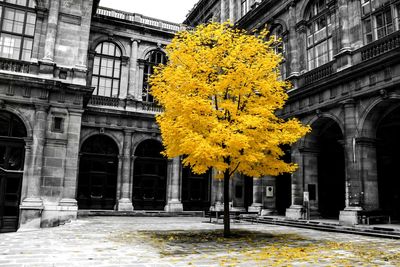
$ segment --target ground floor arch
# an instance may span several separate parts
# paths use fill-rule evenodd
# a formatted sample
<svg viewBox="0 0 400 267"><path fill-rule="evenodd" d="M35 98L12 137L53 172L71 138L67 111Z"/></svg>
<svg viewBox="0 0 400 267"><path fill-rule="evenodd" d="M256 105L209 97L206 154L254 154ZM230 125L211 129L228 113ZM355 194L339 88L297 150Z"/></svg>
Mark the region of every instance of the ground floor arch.
<svg viewBox="0 0 400 267"><path fill-rule="evenodd" d="M116 203L117 182L118 172L118 161L119 149L113 139L105 135L96 135L87 139L83 144L81 148L79 167L78 190L77 197L79 209L90 209L113 210Z"/></svg>
<svg viewBox="0 0 400 267"><path fill-rule="evenodd" d="M21 200L21 192L25 154L25 143L24 139L27 135L26 129L22 121L15 115L9 112L4 111L0 111L0 232L12 232L17 230L19 225L19 207Z"/></svg>
<svg viewBox="0 0 400 267"><path fill-rule="evenodd" d="M334 119L327 117L321 117L312 124L312 133L306 137L304 149L302 149L303 165L304 185L304 191L309 192L309 197L311 209L311 216L327 218L338 218L341 210L345 208L346 169L345 164L344 138L342 130L338 123Z"/></svg>
<svg viewBox="0 0 400 267"><path fill-rule="evenodd" d="M164 210L166 203L167 177L167 169L168 163L161 153L163 149L162 145L159 141L150 139L141 142L137 147L134 154L135 156L133 176L133 192L132 201L135 210Z"/></svg>
<svg viewBox="0 0 400 267"><path fill-rule="evenodd" d="M380 209L385 213L389 215L396 220L400 220L400 177L398 168L400 161L400 141L399 137L400 129L400 106L398 106L385 115L379 122L376 133L377 165L378 182L379 204Z"/></svg>

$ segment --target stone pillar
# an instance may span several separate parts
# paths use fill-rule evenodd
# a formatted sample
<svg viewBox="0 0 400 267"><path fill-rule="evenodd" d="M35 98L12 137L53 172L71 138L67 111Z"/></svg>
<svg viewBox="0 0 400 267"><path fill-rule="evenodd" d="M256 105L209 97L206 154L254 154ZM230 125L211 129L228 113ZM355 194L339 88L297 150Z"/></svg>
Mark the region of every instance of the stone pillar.
<svg viewBox="0 0 400 267"><path fill-rule="evenodd" d="M137 84L138 78L137 74L138 64L138 45L140 41L135 39L131 39L131 53L129 65L129 79L128 94L128 98L134 98L136 97L135 90L137 90Z"/></svg>
<svg viewBox="0 0 400 267"><path fill-rule="evenodd" d="M235 12L237 9L235 4L236 0L229 0L229 19L231 23L235 23L236 21L236 16Z"/></svg>
<svg viewBox="0 0 400 267"><path fill-rule="evenodd" d="M75 197L77 186L79 152L80 136L81 128L82 110L74 110L70 109L69 111L68 138L65 163L65 175L63 192L63 196L59 203L62 218L62 220L77 219L77 214L78 206Z"/></svg>
<svg viewBox="0 0 400 267"><path fill-rule="evenodd" d="M358 154L358 159L361 165L360 172L364 190L361 193L363 197L363 201L361 206L367 211L371 211L379 209L379 199L378 182L377 165L377 161L376 140L371 138L358 138L356 142Z"/></svg>
<svg viewBox="0 0 400 267"><path fill-rule="evenodd" d="M292 162L297 163L299 167L297 171L293 173L291 178L292 180L292 203L290 207L286 211L286 217L293 219L301 219L303 216L303 203L304 181L305 170L304 167L304 158L296 144L292 150Z"/></svg>
<svg viewBox="0 0 400 267"><path fill-rule="evenodd" d="M262 206L262 196L263 192L262 179L264 178L253 178L253 201L252 205L248 208L249 211L254 212L261 212Z"/></svg>
<svg viewBox="0 0 400 267"><path fill-rule="evenodd" d="M319 210L318 187L318 155L319 151L315 149L302 149L303 160L304 164L304 187L305 185L304 191L309 193L310 187L314 185L316 190L315 193L315 199L312 199L312 196L310 195L309 205L310 207L310 216L319 216Z"/></svg>
<svg viewBox="0 0 400 267"><path fill-rule="evenodd" d="M302 51L299 51L299 47L298 42L296 28L296 7L294 3L292 3L289 7L289 18L288 22L289 26L289 49L290 71L290 76L298 76L299 74L299 55L300 55Z"/></svg>
<svg viewBox="0 0 400 267"><path fill-rule="evenodd" d="M31 153L31 158L28 154L28 160L25 165L25 169L24 173L28 176L23 178L28 180L28 184L26 193L26 197L22 202L20 207L21 211L20 222L22 228L28 229L40 227L41 214L43 209L43 203L40 197L40 193L43 162L43 154L45 139L48 112L46 106L37 105L36 108L34 125L33 130L33 137ZM28 152L30 150L28 146Z"/></svg>
<svg viewBox="0 0 400 267"><path fill-rule="evenodd" d="M268 215L275 214L276 212L276 179L278 178L271 176L266 176L262 178L262 188L261 186L262 195L263 201L262 199L263 204L261 212L261 215ZM267 187L272 188L272 192L267 193Z"/></svg>
<svg viewBox="0 0 400 267"><path fill-rule="evenodd" d="M222 23L228 20L229 18L229 10L228 10L227 10L229 3L227 1L229 0L221 0L221 23ZM226 12L228 11L228 13Z"/></svg>
<svg viewBox="0 0 400 267"><path fill-rule="evenodd" d="M356 112L354 100L349 100L343 103L344 113L344 120L345 126L344 139L345 161L346 183L346 205L345 210L340 212L339 220L341 224L350 225L358 224L358 212L362 210L361 205L363 198L362 184L359 175L356 153L356 141L355 137L356 131Z"/></svg>
<svg viewBox="0 0 400 267"><path fill-rule="evenodd" d="M176 157L171 160L170 159L168 163L167 192L167 204L165 207L165 212L183 212L183 206L181 202L181 179L182 175L181 170L181 162L179 157Z"/></svg>
<svg viewBox="0 0 400 267"><path fill-rule="evenodd" d="M128 131L124 131L123 153L122 160L122 170L120 190L120 198L118 201L117 211L133 211L133 207L130 194L129 195L131 184L130 185L131 167L131 158L132 136L132 132Z"/></svg>
<svg viewBox="0 0 400 267"><path fill-rule="evenodd" d="M349 22L348 1L349 0L339 0L338 3L338 14L340 29L340 43L341 51L346 50L350 50L350 43Z"/></svg>
<svg viewBox="0 0 400 267"><path fill-rule="evenodd" d="M58 20L59 16L60 0L52 0L54 1L49 1L50 5L49 13L48 18L48 23L45 42L44 52L44 56L43 60L53 62L54 60L54 52L56 40L57 32Z"/></svg>
<svg viewBox="0 0 400 267"><path fill-rule="evenodd" d="M215 197L214 201L214 205L211 208L211 210L216 211L221 211L224 209L223 204L224 204L223 189L223 179L220 179L216 178L216 172L213 168L212 175L212 190Z"/></svg>

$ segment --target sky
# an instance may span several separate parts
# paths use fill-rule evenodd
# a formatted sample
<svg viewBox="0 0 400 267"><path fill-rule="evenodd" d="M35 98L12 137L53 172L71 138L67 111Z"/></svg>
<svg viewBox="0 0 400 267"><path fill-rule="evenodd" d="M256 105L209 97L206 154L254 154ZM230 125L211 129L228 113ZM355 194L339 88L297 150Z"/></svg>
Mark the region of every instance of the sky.
<svg viewBox="0 0 400 267"><path fill-rule="evenodd" d="M133 13L138 13L143 15L160 19L165 20L171 22L182 23L185 19L187 14L199 0L100 0L100 6L108 7L116 9Z"/></svg>

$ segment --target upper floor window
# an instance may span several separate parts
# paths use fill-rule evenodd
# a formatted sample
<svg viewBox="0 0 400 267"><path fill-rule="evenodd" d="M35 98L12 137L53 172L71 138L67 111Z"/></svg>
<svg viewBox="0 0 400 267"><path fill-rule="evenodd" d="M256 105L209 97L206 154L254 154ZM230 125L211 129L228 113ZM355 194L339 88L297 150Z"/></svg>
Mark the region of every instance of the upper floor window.
<svg viewBox="0 0 400 267"><path fill-rule="evenodd" d="M307 35L307 47L308 69L310 70L318 67L322 65L327 63L333 59L333 52L332 29L332 17L326 4L326 0L317 0L312 2L308 10L307 16L308 20Z"/></svg>
<svg viewBox="0 0 400 267"><path fill-rule="evenodd" d="M36 14L34 9L35 5L35 0L0 0L0 57L29 61L30 60L33 47L33 42L36 20Z"/></svg>
<svg viewBox="0 0 400 267"><path fill-rule="evenodd" d="M154 72L154 67L160 64L165 64L167 61L166 55L161 51L159 50L155 50L150 52L149 52L145 59L144 68L143 86L142 95L142 100L148 102L154 102L154 99L150 92L150 89L149 78Z"/></svg>
<svg viewBox="0 0 400 267"><path fill-rule="evenodd" d="M367 44L384 37L392 33L396 30L400 30L400 3L390 5L391 1L389 0L361 0L361 4L363 25L364 40L365 44Z"/></svg>
<svg viewBox="0 0 400 267"><path fill-rule="evenodd" d="M95 95L110 97L118 97L120 92L120 82L121 72L122 56L120 48L113 43L109 42L103 42L97 46L94 61L92 81L92 86L95 86L96 88L93 93Z"/></svg>
<svg viewBox="0 0 400 267"><path fill-rule="evenodd" d="M250 9L250 0L241 0L241 16L243 17Z"/></svg>
<svg viewBox="0 0 400 267"><path fill-rule="evenodd" d="M275 52L275 53L280 54L284 57L283 61L280 66L281 79L285 79L286 77L286 59L285 61L286 55L286 44L284 40L284 33L282 25L279 24L272 27L271 34L274 39L273 48Z"/></svg>

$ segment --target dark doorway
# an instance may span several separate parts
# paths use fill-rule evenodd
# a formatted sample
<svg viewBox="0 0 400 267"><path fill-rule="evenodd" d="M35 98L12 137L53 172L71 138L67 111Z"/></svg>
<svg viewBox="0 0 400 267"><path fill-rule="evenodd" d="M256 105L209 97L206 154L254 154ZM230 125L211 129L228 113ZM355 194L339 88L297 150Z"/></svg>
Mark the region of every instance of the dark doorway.
<svg viewBox="0 0 400 267"><path fill-rule="evenodd" d="M104 135L97 135L86 140L82 146L81 151L78 188L78 205L79 209L89 209L110 210L114 209L116 202L117 181L118 171L118 147L112 139Z"/></svg>
<svg viewBox="0 0 400 267"><path fill-rule="evenodd" d="M397 108L382 120L377 130L377 156L378 178L378 184L380 207L384 212L390 215L393 219L400 220L400 180L398 168L398 165L400 161L400 141L399 137L400 129L400 108Z"/></svg>
<svg viewBox="0 0 400 267"><path fill-rule="evenodd" d="M286 209L290 207L291 203L291 174L285 173L286 174L279 175L276 179L276 210L278 215L285 215L286 211ZM289 163L291 162L291 149L289 146L285 146L282 148L285 153L282 159L284 162Z"/></svg>
<svg viewBox="0 0 400 267"><path fill-rule="evenodd" d="M160 142L153 140L147 140L140 143L135 152L136 159L135 161L133 183L133 202L135 210L164 210L166 203L167 160L161 155L163 148Z"/></svg>
<svg viewBox="0 0 400 267"><path fill-rule="evenodd" d="M248 210L248 209L253 203L253 177L245 176L244 176L244 207L247 212Z"/></svg>
<svg viewBox="0 0 400 267"><path fill-rule="evenodd" d="M328 122L322 130L319 137L318 142L319 155L318 156L318 197L319 213L324 218L338 218L340 211L345 208L345 168L344 149L342 144L343 136L340 128L335 122Z"/></svg>
<svg viewBox="0 0 400 267"><path fill-rule="evenodd" d="M211 173L210 171L204 174L199 175L195 174L188 167L184 167L182 171L182 199L183 209L186 211L207 211L210 207L210 181Z"/></svg>
<svg viewBox="0 0 400 267"><path fill-rule="evenodd" d="M19 208L21 197L21 190L23 174L25 151L25 142L23 138L27 136L27 133L24 125L20 119L11 113L5 112L0 112L0 232L13 232L18 229L19 213Z"/></svg>

